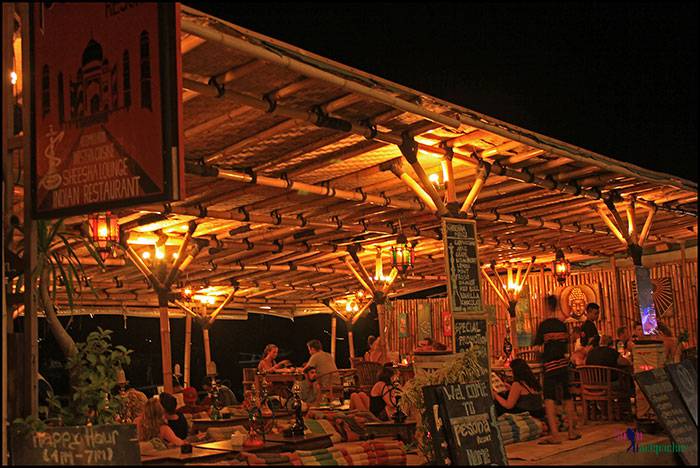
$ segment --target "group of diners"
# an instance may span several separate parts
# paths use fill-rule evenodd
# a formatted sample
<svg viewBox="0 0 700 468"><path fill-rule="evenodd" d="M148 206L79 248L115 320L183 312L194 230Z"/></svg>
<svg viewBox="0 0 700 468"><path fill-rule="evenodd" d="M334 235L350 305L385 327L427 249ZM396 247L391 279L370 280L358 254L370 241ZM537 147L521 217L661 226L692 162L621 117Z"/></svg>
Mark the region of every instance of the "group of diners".
<svg viewBox="0 0 700 468"><path fill-rule="evenodd" d="M400 396L399 373L389 361L383 339L369 336L368 341L368 350L364 355L364 360L383 364L382 368L376 377L376 381L370 390L369 394L361 391L351 393L349 397L349 410L369 411L382 420L388 420L396 410L398 396ZM340 384L340 376L333 355L323 350L320 340L312 340L306 343L310 358L299 370L303 375L303 379L300 384L300 397L305 407L318 405L322 402L325 390L331 386ZM258 373L265 374L280 372L292 364L287 360L277 361L279 349L275 344L268 344L265 348L258 366Z"/></svg>

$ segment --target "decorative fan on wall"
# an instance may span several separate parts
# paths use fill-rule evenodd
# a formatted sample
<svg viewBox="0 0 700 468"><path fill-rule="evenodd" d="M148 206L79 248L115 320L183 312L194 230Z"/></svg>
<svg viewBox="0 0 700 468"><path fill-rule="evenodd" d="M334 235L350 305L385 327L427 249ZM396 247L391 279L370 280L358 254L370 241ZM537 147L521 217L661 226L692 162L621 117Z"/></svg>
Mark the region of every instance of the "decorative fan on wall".
<svg viewBox="0 0 700 468"><path fill-rule="evenodd" d="M669 317L673 315L674 311L672 281L670 277L664 277L660 278L652 279L652 289L654 305L658 317ZM634 300L635 304L635 308L638 308L638 303L637 294L635 294ZM634 290L636 291L636 281L632 281Z"/></svg>

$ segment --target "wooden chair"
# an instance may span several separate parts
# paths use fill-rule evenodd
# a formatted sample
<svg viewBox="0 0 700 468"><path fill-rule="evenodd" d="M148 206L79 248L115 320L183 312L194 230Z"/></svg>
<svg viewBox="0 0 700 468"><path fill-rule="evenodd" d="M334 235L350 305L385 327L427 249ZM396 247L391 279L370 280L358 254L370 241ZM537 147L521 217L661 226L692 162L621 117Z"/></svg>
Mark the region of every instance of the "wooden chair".
<svg viewBox="0 0 700 468"><path fill-rule="evenodd" d="M620 419L621 407L629 403L629 384L631 381L631 376L628 372L615 368L603 366L580 366L576 369L579 373L581 381L581 397L583 402L584 422L592 421L590 403L604 406L608 422L612 422L614 417ZM616 381L613 380L613 375L617 375Z"/></svg>
<svg viewBox="0 0 700 468"><path fill-rule="evenodd" d="M257 371L257 368L243 368L243 378L242 382L244 391L251 389L254 384L259 391Z"/></svg>
<svg viewBox="0 0 700 468"><path fill-rule="evenodd" d="M377 377L383 368L383 364L376 362L364 361L357 364L356 365L358 380L358 388L368 394L373 386L377 381Z"/></svg>

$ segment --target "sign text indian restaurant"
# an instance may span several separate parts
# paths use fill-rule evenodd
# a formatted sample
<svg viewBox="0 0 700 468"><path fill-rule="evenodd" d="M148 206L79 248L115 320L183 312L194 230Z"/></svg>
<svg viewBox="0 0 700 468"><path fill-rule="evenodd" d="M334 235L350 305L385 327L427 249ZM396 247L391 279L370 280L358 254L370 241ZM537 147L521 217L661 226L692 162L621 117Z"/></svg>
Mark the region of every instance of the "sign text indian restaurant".
<svg viewBox="0 0 700 468"><path fill-rule="evenodd" d="M176 200L183 196L183 142L180 130L182 118L179 7L174 3L53 3L32 3L31 65L32 109L32 183L33 215L38 218L68 216L151 202Z"/></svg>

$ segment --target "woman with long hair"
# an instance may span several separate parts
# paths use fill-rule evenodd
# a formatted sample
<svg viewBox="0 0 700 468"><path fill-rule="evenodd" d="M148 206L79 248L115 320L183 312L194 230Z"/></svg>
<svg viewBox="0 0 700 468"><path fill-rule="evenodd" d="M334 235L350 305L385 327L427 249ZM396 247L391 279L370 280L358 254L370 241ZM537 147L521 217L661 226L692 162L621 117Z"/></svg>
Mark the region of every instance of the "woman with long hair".
<svg viewBox="0 0 700 468"><path fill-rule="evenodd" d="M287 360L282 361L278 363L276 360L279 351L278 347L274 344L268 344L265 348L263 352L263 357L258 365L258 371L262 373L273 371L283 368L291 363Z"/></svg>
<svg viewBox="0 0 700 468"><path fill-rule="evenodd" d="M386 421L392 417L396 410L396 398L401 390L398 384L399 372L390 365L385 365L378 374L377 381L371 389L369 395L363 392L353 393L351 396L351 409L355 409L363 411L369 411L381 420Z"/></svg>
<svg viewBox="0 0 700 468"><path fill-rule="evenodd" d="M178 437L169 426L166 419L166 413L158 397L154 396L147 401L142 414L136 418L135 423L137 427L138 440L141 442L149 441L155 438L161 439L170 445L179 446L184 445L187 443Z"/></svg>
<svg viewBox="0 0 700 468"><path fill-rule="evenodd" d="M544 410L540 383L525 360L521 359L515 359L510 363L510 367L513 373L513 382L510 388L506 399L492 390L497 416L507 412L510 413L517 413L528 412L533 416L539 418L544 418Z"/></svg>

